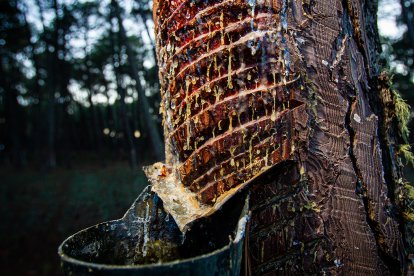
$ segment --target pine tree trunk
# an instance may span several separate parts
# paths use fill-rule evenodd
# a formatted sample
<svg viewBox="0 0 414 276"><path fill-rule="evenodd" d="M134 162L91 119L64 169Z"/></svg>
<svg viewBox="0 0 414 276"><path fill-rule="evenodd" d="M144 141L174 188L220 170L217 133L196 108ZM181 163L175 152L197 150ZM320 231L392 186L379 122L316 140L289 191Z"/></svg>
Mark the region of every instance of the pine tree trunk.
<svg viewBox="0 0 414 276"><path fill-rule="evenodd" d="M401 274L405 268L403 227L396 212L399 172L395 155L396 130L392 123L393 96L382 82L377 60L379 51L375 1L340 0L208 0L180 1L160 0L154 2L154 11L164 119L167 144L167 164L178 164L178 173L183 184L196 194L200 203L214 205L216 200L249 182L251 217L245 251L246 272L254 274L274 274L278 271L285 275L318 274L322 273L362 275Z"/></svg>
<svg viewBox="0 0 414 276"><path fill-rule="evenodd" d="M128 59L129 66L130 72L130 77L135 80L135 84L138 95L138 99L141 104L142 110L141 110L145 119L146 125L146 130L148 131L151 138L152 148L154 154L158 159L163 158L163 146L161 136L158 131L157 127L154 120L151 115L149 109L149 103L144 90L142 86L138 71L138 67L131 47L129 43L128 38L125 31L121 15L121 11L117 1L112 0L111 3L113 11L118 23L119 32L121 39L120 43L121 43L125 46Z"/></svg>
<svg viewBox="0 0 414 276"><path fill-rule="evenodd" d="M55 168L57 164L56 162L55 141L56 134L55 101L55 95L58 91L57 89L58 85L58 81L57 66L59 57L57 52L58 50L59 26L58 5L57 0L53 0L53 6L56 23L51 40L51 41L45 40L48 65L47 63L47 104L45 118L46 116L46 129L47 133L46 144L46 166L49 168ZM43 14L43 9L40 1L36 1L37 5L39 9L42 26L44 31L46 29L45 22ZM53 48L53 53L49 48L51 45Z"/></svg>
<svg viewBox="0 0 414 276"><path fill-rule="evenodd" d="M24 129L25 125L20 122L24 121L23 112L18 102L17 97L19 93L15 87L13 86L15 79L2 78L0 81L0 85L4 90L3 102L4 106L4 113L8 119L6 122L6 130L9 134L10 140L5 140L5 144L10 148L10 158L12 164L19 168L26 166L26 161L24 155L24 149L22 146L22 138L24 135ZM2 64L0 67L0 74L4 76L6 75L4 65L13 62L13 60L6 57L1 57ZM15 68L10 68L9 74L14 76L18 76L20 72Z"/></svg>
<svg viewBox="0 0 414 276"><path fill-rule="evenodd" d="M133 139L132 133L126 107L125 99L126 95L126 90L123 85L122 80L121 61L120 54L121 54L120 45L115 43L114 35L115 34L111 33L111 40L113 53L112 60L114 67L117 91L120 97L120 115L122 122L122 126L124 131L125 139L127 146L129 150L130 162L131 168L136 168L137 164L138 164L135 146ZM119 33L117 41L119 43L120 39Z"/></svg>
<svg viewBox="0 0 414 276"><path fill-rule="evenodd" d="M407 27L407 33L411 48L414 48L414 5L411 1L401 0L400 0L401 8L401 15L403 22Z"/></svg>

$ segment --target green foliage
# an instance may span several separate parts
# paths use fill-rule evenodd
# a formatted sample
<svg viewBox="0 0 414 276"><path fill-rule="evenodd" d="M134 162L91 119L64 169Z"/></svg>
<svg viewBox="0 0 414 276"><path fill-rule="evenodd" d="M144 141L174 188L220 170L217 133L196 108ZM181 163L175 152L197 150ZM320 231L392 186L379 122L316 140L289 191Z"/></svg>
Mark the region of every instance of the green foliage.
<svg viewBox="0 0 414 276"><path fill-rule="evenodd" d="M382 58L386 67L390 69L393 76L393 83L388 85L392 88L393 102L394 110L390 111L391 118L396 118L398 122L398 127L403 143L397 147L397 154L404 159L408 163L414 166L414 155L411 150L411 146L414 138L410 133L410 129L414 124L410 122L411 112L410 105L413 106L414 102L414 64L413 60L414 46L414 22L412 19L414 15L414 1L410 0L401 0L394 3L398 6L397 2L401 5L401 15L397 23L404 26L405 30L402 36L398 38L382 37L383 49ZM404 220L405 238L408 244L407 254L412 254L414 251L414 187L410 182L406 182L400 177L396 182L398 189L398 202L402 208L401 212ZM406 168L405 175L410 177L412 168Z"/></svg>
<svg viewBox="0 0 414 276"><path fill-rule="evenodd" d="M411 146L408 144L404 144L399 146L399 154L403 156L406 161L414 167L414 154L412 153Z"/></svg>
<svg viewBox="0 0 414 276"><path fill-rule="evenodd" d="M414 246L414 237L412 234L414 223L414 187L409 182L405 182L403 186L403 191L404 205L405 207L403 213L403 217L407 224L406 225L407 228L411 234L411 246Z"/></svg>
<svg viewBox="0 0 414 276"><path fill-rule="evenodd" d="M409 124L411 117L411 108L401 96L395 91L393 91L394 98L395 102L395 111L397 119L398 119L400 131L402 136L407 143L408 141L410 132L409 128ZM410 149L406 147L404 152L406 152L407 148L409 151Z"/></svg>

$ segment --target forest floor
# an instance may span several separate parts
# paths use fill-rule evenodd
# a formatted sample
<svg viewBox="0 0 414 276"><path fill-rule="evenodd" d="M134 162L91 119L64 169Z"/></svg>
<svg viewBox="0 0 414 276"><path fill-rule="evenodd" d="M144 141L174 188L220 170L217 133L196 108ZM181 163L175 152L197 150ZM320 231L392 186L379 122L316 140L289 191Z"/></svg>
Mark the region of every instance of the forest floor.
<svg viewBox="0 0 414 276"><path fill-rule="evenodd" d="M68 236L82 229L100 222L120 218L147 184L147 180L140 169L132 171L127 163L118 162L103 167L99 165L78 165L71 169L57 169L48 173L30 169L19 170L8 168L0 168L0 219L0 275L60 275L60 263L57 253L58 246Z"/></svg>

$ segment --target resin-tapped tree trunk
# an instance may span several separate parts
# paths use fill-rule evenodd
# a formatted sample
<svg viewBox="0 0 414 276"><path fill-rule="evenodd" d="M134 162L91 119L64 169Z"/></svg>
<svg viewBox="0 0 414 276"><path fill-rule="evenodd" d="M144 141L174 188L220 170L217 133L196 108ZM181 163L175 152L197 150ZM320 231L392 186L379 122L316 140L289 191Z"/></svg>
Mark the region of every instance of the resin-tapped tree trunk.
<svg viewBox="0 0 414 276"><path fill-rule="evenodd" d="M386 76L380 72L377 61L379 50L375 1L353 0L159 0L154 2L154 11L166 144L166 166L176 179L167 192L157 187L167 209L180 225L180 214L207 207L207 212L195 213L185 224L199 216L210 214L222 206L227 199L243 188L250 192L251 216L245 248L246 273L299 275L324 273L362 275L401 274L406 268L406 247L403 222L398 212L401 183L396 154L397 132L394 95L387 86ZM181 193L191 194L185 198Z"/></svg>

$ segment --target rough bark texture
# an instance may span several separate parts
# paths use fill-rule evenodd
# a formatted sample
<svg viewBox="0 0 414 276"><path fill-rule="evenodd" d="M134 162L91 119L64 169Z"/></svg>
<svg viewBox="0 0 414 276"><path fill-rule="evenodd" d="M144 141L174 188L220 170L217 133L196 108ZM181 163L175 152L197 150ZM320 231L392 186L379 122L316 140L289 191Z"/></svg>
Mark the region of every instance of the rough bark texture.
<svg viewBox="0 0 414 276"><path fill-rule="evenodd" d="M377 56L378 52L375 3L361 0L192 0L160 1L154 4L162 97L167 149L167 163L174 166L183 185L196 195L201 204L214 204L217 198L262 173L267 172L251 183L251 220L246 249L247 271L256 274L271 274L280 269L284 274L335 273L380 275L401 273L404 266L403 240L398 223L393 213L395 180L398 176L393 154L393 148L384 107L385 101L378 82Z"/></svg>

